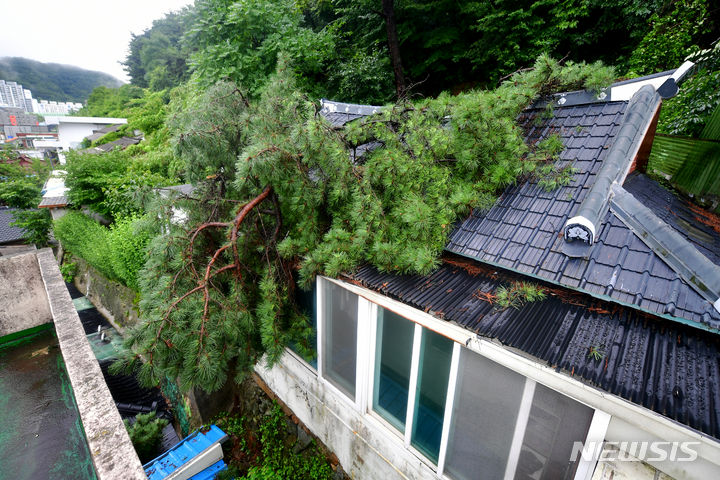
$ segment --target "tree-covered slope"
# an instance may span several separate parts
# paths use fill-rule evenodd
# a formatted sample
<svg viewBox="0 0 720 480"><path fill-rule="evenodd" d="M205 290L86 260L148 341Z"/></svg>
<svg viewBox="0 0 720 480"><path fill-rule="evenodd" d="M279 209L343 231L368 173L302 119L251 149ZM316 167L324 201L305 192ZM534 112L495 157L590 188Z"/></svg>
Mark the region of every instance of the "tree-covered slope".
<svg viewBox="0 0 720 480"><path fill-rule="evenodd" d="M123 83L110 75L101 72L87 70L72 66L53 63L44 63L20 57L1 57L0 62L0 79L19 82L25 88L31 90L34 98L58 101L84 102L94 88L99 86L118 87Z"/></svg>

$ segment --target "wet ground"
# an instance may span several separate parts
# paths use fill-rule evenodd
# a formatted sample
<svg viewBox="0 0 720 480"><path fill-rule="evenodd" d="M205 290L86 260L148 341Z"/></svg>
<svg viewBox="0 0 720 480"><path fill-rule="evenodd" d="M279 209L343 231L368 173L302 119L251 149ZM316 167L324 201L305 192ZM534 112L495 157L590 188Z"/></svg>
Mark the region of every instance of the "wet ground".
<svg viewBox="0 0 720 480"><path fill-rule="evenodd" d="M52 328L35 336L31 339L9 347L0 346L0 480L15 480L58 479L88 480L96 478L69 380L55 334Z"/></svg>

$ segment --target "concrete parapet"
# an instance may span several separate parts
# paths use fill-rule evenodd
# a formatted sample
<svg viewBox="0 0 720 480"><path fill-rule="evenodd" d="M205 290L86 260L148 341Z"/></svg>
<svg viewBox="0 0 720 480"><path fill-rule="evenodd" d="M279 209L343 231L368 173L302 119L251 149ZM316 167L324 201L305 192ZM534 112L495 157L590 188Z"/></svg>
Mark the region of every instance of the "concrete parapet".
<svg viewBox="0 0 720 480"><path fill-rule="evenodd" d="M42 278L36 257L34 252L5 257L0 262L0 338L52 322L52 316L46 296Z"/></svg>
<svg viewBox="0 0 720 480"><path fill-rule="evenodd" d="M72 387L97 475L99 480L143 480L147 478L107 386L97 361L87 340L80 320L50 249L45 249L37 252L37 259L54 321L58 339Z"/></svg>

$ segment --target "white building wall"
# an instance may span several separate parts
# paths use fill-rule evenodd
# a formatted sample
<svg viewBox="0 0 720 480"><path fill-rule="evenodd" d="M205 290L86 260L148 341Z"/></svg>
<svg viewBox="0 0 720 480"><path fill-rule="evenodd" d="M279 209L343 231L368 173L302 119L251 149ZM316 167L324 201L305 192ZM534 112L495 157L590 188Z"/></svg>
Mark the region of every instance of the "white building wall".
<svg viewBox="0 0 720 480"><path fill-rule="evenodd" d="M386 427L380 427L380 421L358 411L353 403L326 383L318 381L316 372L288 351L279 363L269 370L261 366L256 367L256 372L305 425L326 445L336 454L343 468L351 478L358 480L437 479L436 473L421 459L403 446L403 439Z"/></svg>
<svg viewBox="0 0 720 480"><path fill-rule="evenodd" d="M651 480L720 478L720 442L653 412L570 378L530 359L509 351L501 346L478 338L470 332L364 288L333 280L368 301L389 309L416 323L451 339L473 352L546 386L594 409L607 419L602 431L589 431L587 441L610 442L691 442L699 457L691 462L666 461L624 462L601 458L599 462L589 461L578 471L576 480L643 479ZM289 350L273 368L256 367L256 372L270 388L321 441L331 448L348 474L355 479L427 479L450 478L445 475L438 476L435 465L403 441L402 435L369 409L362 393L356 392L359 400L353 401L319 376L317 371ZM367 336L365 352L361 354L362 330L373 329L359 317L357 378L369 375L374 357L372 335ZM323 302L317 300L319 310ZM322 336L322 328L317 333Z"/></svg>
<svg viewBox="0 0 720 480"><path fill-rule="evenodd" d="M84 138L92 134L94 130L113 124L123 124L127 123L127 119L106 119L100 118L94 119L91 117L68 117L67 119L63 118L58 119L58 140L61 147L65 150L78 147ZM77 121L81 119L86 119L83 121Z"/></svg>

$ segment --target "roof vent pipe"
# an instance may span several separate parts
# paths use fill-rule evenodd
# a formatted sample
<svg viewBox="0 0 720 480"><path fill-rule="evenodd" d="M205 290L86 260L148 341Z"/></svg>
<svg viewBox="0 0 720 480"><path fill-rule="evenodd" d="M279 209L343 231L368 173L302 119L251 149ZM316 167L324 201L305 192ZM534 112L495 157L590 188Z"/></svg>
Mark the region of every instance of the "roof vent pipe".
<svg viewBox="0 0 720 480"><path fill-rule="evenodd" d="M580 206L575 216L567 221L564 230L564 237L567 242L579 241L588 245L593 245L601 222L608 209L611 195L611 188L614 183L622 184L642 143L656 111L660 105L661 99L652 86L646 85L639 89L630 100L625 113L623 122L590 190Z"/></svg>

